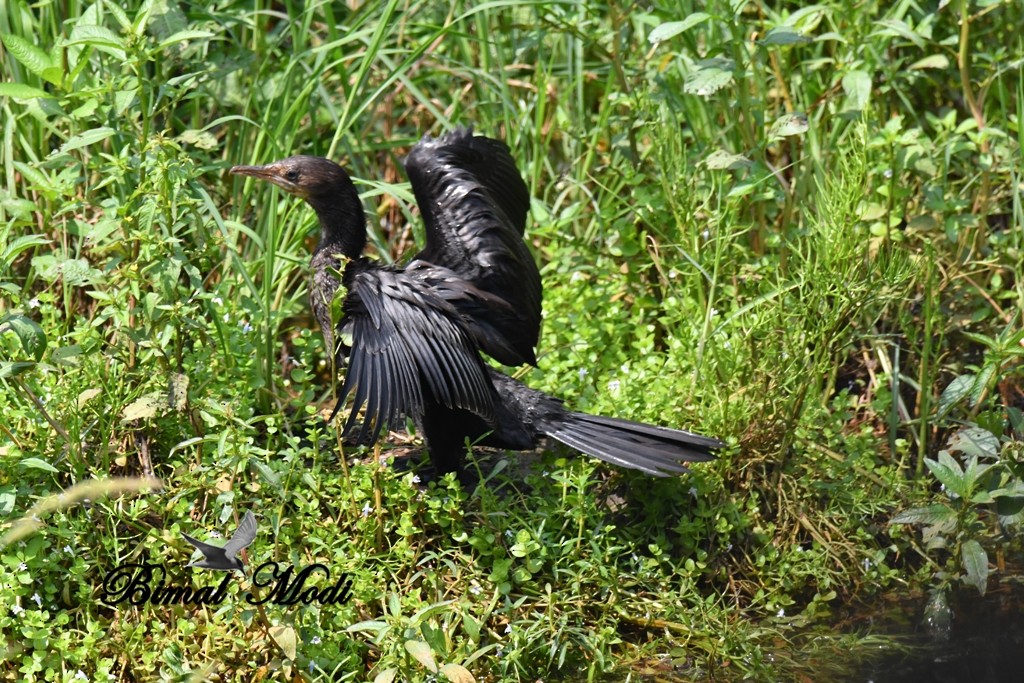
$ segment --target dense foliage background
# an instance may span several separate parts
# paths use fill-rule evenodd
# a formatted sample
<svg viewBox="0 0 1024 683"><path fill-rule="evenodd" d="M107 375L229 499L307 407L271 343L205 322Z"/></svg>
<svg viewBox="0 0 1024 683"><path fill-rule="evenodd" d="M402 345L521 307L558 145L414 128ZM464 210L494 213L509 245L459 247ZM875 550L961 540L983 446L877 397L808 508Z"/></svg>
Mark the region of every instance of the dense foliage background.
<svg viewBox="0 0 1024 683"><path fill-rule="evenodd" d="M0 186L0 631L4 680L421 680L538 680L581 675L790 678L806 665L820 674L861 636L819 635L837 609L891 591L939 595L964 582L982 591L1019 573L1022 485L1022 197L1023 6L1016 2L725 2L275 2L232 0L211 3L12 0L0 5L2 132ZM480 458L481 485L424 484L361 451L342 451L334 428L317 418L332 407L333 379L306 304L306 258L315 233L312 211L281 192L225 174L229 166L312 152L342 161L356 180L370 214L373 248L384 261L411 254L420 230L400 159L419 137L458 125L507 140L535 197L528 233L547 287L539 367L519 374L579 409L694 429L729 441L721 458L683 478L656 481L561 452ZM261 518L249 562L323 563L353 581L347 604L255 608L242 600L250 582L238 577L220 607L102 605L102 577L124 561L166 565L169 584L207 586L215 575L183 566L192 549L179 534L229 533L249 508ZM417 442L396 433L383 454L416 452Z"/></svg>

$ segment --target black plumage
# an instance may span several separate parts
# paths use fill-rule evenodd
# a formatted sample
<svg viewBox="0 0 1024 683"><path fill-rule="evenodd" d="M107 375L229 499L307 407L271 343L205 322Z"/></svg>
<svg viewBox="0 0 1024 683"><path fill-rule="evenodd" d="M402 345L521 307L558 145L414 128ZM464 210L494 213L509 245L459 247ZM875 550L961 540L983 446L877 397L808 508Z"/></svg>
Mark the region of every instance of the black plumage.
<svg viewBox="0 0 1024 683"><path fill-rule="evenodd" d="M358 195L348 175L337 164L319 157L295 156L263 166L234 166L232 173L265 179L306 200L319 216L321 236L312 258L311 304L330 350L349 361L338 406L351 394L354 405L343 429L367 444L376 441L385 425L396 425L403 416L411 417L422 432L437 472L460 471L467 442L515 450L531 449L546 436L614 464L660 475L687 471L682 462L711 460L720 441L684 431L567 411L560 402L490 367L480 356L481 351L506 365L534 364L540 324L542 287L538 270L523 239L530 195L505 144L460 128L437 139L426 137L414 147L404 163L426 227L426 247L405 266L384 266L364 257L367 223ZM335 329L330 312L336 290L345 287L341 320Z"/></svg>

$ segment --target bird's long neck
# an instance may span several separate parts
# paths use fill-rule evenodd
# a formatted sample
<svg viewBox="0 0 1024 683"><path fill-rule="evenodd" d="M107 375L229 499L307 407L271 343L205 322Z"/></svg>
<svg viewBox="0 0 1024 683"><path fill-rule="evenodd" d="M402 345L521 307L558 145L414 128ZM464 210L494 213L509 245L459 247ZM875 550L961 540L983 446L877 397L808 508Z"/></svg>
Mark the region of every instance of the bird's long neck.
<svg viewBox="0 0 1024 683"><path fill-rule="evenodd" d="M366 245L367 233L365 214L354 185L350 181L346 183L338 183L335 187L335 192L328 196L316 196L307 198L308 202L316 212L321 226L321 238L316 250L328 249L339 251L349 259L359 259Z"/></svg>

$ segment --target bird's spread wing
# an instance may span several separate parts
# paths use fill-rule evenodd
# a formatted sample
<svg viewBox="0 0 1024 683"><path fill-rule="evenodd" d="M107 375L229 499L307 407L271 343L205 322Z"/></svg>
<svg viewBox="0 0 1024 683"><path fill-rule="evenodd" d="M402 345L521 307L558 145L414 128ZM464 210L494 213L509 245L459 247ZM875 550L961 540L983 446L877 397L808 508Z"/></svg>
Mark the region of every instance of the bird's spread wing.
<svg viewBox="0 0 1024 683"><path fill-rule="evenodd" d="M412 149L404 163L426 227L426 247L417 258L450 270L480 290L505 299L515 313L512 325L497 319L494 324L517 354L510 364L535 363L534 349L539 335L542 290L539 271L523 239L526 217L529 207L529 192L508 149L502 142L474 134L468 129L457 129L437 139L426 137Z"/></svg>
<svg viewBox="0 0 1024 683"><path fill-rule="evenodd" d="M219 551L223 550L219 546L215 546L198 540L184 533L181 533L182 537L200 551L201 551L204 556L208 556L211 551Z"/></svg>
<svg viewBox="0 0 1024 683"><path fill-rule="evenodd" d="M358 411L365 405L365 414L357 438L363 444L375 441L385 425L394 425L401 416L422 414L425 396L448 407L468 410L491 422L494 414L493 388L471 333L464 328L458 311L419 276L416 267L410 272L370 267L351 278L342 326L352 335L345 381L338 402L339 408L349 394L353 392L353 404L344 431L349 434L358 421Z"/></svg>
<svg viewBox="0 0 1024 683"><path fill-rule="evenodd" d="M235 557L241 550L249 546L256 537L257 526L255 517L251 510L246 512L236 531L225 545L224 550L226 557L230 559Z"/></svg>

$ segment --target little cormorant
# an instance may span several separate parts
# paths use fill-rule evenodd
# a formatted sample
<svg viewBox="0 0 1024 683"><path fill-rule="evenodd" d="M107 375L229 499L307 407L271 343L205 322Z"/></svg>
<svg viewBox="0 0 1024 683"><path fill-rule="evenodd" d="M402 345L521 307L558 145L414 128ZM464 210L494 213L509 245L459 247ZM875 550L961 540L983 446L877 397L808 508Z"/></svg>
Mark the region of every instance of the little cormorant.
<svg viewBox="0 0 1024 683"><path fill-rule="evenodd" d="M385 425L396 426L405 415L413 419L422 434L437 473L460 472L467 443L514 450L532 449L547 436L604 461L659 476L687 471L682 462L711 460L722 442L690 432L568 411L560 400L541 393L491 367L480 357L481 350L504 365L534 364L540 324L542 289L538 269L523 240L530 196L505 143L458 129L437 139L426 137L413 148L404 164L426 227L426 247L405 266L384 266L363 256L367 235L365 213L352 180L340 166L322 157L294 156L262 166L235 166L230 172L266 180L307 201L320 219L320 240L312 255L311 304L329 350L349 362L338 406L354 393L353 405L343 431L363 443L375 443ZM330 311L336 290L345 288L341 319L335 330ZM357 414L365 406L361 425Z"/></svg>

